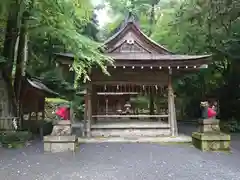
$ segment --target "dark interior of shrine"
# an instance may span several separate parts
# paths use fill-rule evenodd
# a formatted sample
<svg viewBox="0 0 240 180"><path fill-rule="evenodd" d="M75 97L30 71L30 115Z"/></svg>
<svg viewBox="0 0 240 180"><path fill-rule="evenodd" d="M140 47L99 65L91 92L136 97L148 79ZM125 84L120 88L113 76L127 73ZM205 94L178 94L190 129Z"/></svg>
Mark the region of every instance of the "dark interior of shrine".
<svg viewBox="0 0 240 180"><path fill-rule="evenodd" d="M93 117L97 118L102 118L106 117L113 118L124 118L136 119L134 120L148 118L155 120L162 119L164 115L168 115L167 87L156 85L141 85L126 84L122 85L95 85L96 91L97 106L95 112L93 112Z"/></svg>

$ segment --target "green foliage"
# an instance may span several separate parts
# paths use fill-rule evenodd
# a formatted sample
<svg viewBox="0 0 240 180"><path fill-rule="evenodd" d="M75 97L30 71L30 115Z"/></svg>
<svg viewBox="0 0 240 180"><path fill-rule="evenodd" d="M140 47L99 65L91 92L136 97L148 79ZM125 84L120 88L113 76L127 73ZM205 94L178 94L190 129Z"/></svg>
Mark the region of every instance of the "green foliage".
<svg viewBox="0 0 240 180"><path fill-rule="evenodd" d="M116 0L107 0L112 8L111 9L110 14L112 18L113 22L110 23L115 25L112 26L107 24L107 28L108 26L112 27L110 28L110 32L114 32L115 31L111 31L112 28L117 27L120 23L122 19L126 18L126 17L130 11L136 18L136 20L140 20L140 25L143 31L147 34L151 32L154 27L155 22L157 21L160 16L159 10L161 6L161 1L157 0Z"/></svg>
<svg viewBox="0 0 240 180"><path fill-rule="evenodd" d="M3 16L2 17L1 19L0 17L0 51L2 51L4 42L4 29L6 25L6 19L5 18L7 17Z"/></svg>
<svg viewBox="0 0 240 180"><path fill-rule="evenodd" d="M89 78L87 74L89 68L94 65L98 65L106 74L105 64L111 60L100 53L99 48L100 44L81 34L85 31L86 33L86 28L89 30L89 27L85 27L90 24L88 22L92 20L93 14L93 8L90 3L90 2L86 0L82 1L78 0L72 1L61 0L53 1L43 0L34 2L33 10L32 31L31 30L32 36L39 36L45 38L50 38L61 45L63 45L65 50L72 52L75 56L73 67L76 73L76 79L82 78L87 81Z"/></svg>
<svg viewBox="0 0 240 180"><path fill-rule="evenodd" d="M6 59L2 56L0 56L0 65L6 63Z"/></svg>
<svg viewBox="0 0 240 180"><path fill-rule="evenodd" d="M168 47L178 53L191 54L196 54L213 53L213 64L208 69L192 75L188 75L182 78L175 84L175 88L178 94L186 99L188 99L186 104L188 112L198 112L197 108L192 108L197 106L200 101L204 99L208 96L212 96L220 100L221 117L225 118L238 117L236 109L239 103L235 100L239 98L237 87L239 86L239 82L237 79L238 64L236 64L238 57L236 49L239 45L239 29L234 27L239 27L239 19L236 19L236 6L237 1L228 2L223 0L222 1L206 2L195 0L190 1L183 1L179 6L175 6L173 13L167 16L170 19L167 19L164 13L163 17L159 23L164 30L153 33L153 38L159 42L163 42ZM236 58L232 58L233 55ZM193 95L192 92L196 92Z"/></svg>
<svg viewBox="0 0 240 180"><path fill-rule="evenodd" d="M94 8L89 0L75 0L71 1L65 0L55 0L51 1L47 0L4 0L0 2L1 13L0 15L1 21L0 28L5 29L4 33L0 35L0 48L4 47L3 55L7 60L9 74L16 69L16 64L13 57L20 60L18 69L27 69L27 72L33 76L39 77L45 84L65 98L72 100L75 95L75 88L73 82L64 80L59 74L56 65L54 53L59 52L70 52L74 54L74 62L71 70L76 73L75 82L80 83L78 82L89 80L88 71L92 66L99 66L107 75L105 64L111 62L111 59L105 56L99 51L102 44L97 42L97 37L96 35L98 31L97 26L96 17L94 13ZM23 32L22 28L27 29L26 34L28 40L27 47L23 49L23 39L16 43L17 36L22 33L19 30ZM23 14L27 15L27 23L22 24ZM20 81L19 74L12 78L17 82ZM18 90L9 95L15 99L14 93L19 92ZM28 54L27 58L19 58L24 54ZM11 36L3 42L5 35ZM27 65L21 61L27 59ZM16 99L16 107L19 102ZM15 53L21 51L21 53Z"/></svg>
<svg viewBox="0 0 240 180"><path fill-rule="evenodd" d="M83 120L84 118L84 108L85 110L84 106L85 102L84 104L84 97L82 96L76 95L73 100L71 106L72 104L72 108L74 112L74 119L77 120Z"/></svg>
<svg viewBox="0 0 240 180"><path fill-rule="evenodd" d="M130 4L130 11L133 11L139 18L141 27L145 33L151 32L151 37L157 42L167 47L172 52L182 54L214 54L212 63L208 69L200 71L194 74L186 75L179 79L175 79L174 85L176 92L180 98L184 100L183 105L187 108L184 108L189 116L194 117L199 113L199 102L209 96L217 98L220 102L220 114L222 118L227 119L234 117L239 119L240 94L239 88L240 84L239 75L240 56L239 52L240 42L240 26L239 11L240 1L236 0L230 1L225 0L213 1L192 0L174 1L162 1L158 2L146 1L136 1L124 0L113 1L109 0L112 8L112 14L120 15L124 17L129 8L123 8ZM154 4L154 10L155 18L150 19ZM117 21L113 21L113 27L118 27L115 25ZM153 24L151 20L157 22ZM111 27L110 24L105 27Z"/></svg>
<svg viewBox="0 0 240 180"><path fill-rule="evenodd" d="M240 125L238 120L234 119L230 119L227 121L221 121L220 123L220 127L223 132L230 133L239 133L240 131Z"/></svg>
<svg viewBox="0 0 240 180"><path fill-rule="evenodd" d="M63 106L70 106L70 101L64 100L66 99L54 98L46 98L45 111L45 119L46 121L50 121L50 122L54 121L58 119L55 113L58 107Z"/></svg>
<svg viewBox="0 0 240 180"><path fill-rule="evenodd" d="M56 114L55 113L56 109L61 106L67 106L71 108L74 113L73 115L75 120L83 120L84 110L84 97L82 96L76 95L70 100L72 101L68 101L64 99L56 98L46 98L45 112L46 120L49 121L56 120L57 118Z"/></svg>
<svg viewBox="0 0 240 180"><path fill-rule="evenodd" d="M130 101L134 106L135 107L141 109L148 109L149 99L148 97L144 96L136 96L138 97L131 98Z"/></svg>
<svg viewBox="0 0 240 180"><path fill-rule="evenodd" d="M65 104L69 104L69 101L63 99L57 98L46 98L46 102L57 104L61 105Z"/></svg>
<svg viewBox="0 0 240 180"><path fill-rule="evenodd" d="M6 1L1 1L0 6L4 10L3 15L5 16L11 8L16 11L20 11L17 13L19 24L23 12L26 11L30 14L30 19L28 20L29 48L29 57L27 65L27 69L30 70L32 75L38 75L50 71L55 68L54 52L65 51L71 52L75 55L75 60L72 68L76 71L76 79L81 79L85 80L89 79L87 73L89 68L94 65L98 65L106 74L105 64L111 61L109 58L100 53L99 48L102 45L90 39L96 40L96 33L97 31L96 22L94 22L94 9L89 0L75 0L71 1L65 0L56 0L52 1L44 0L38 0L34 1L30 0L9 1L5 0ZM56 49L56 45L61 48ZM16 6L16 10L12 8Z"/></svg>
<svg viewBox="0 0 240 180"><path fill-rule="evenodd" d="M69 100L73 99L74 93L75 95L76 89L74 87L73 83L71 83L67 81L60 77L56 71L49 71L45 72L42 72L40 76L37 76L43 81L45 85L56 92L57 92L63 97Z"/></svg>
<svg viewBox="0 0 240 180"><path fill-rule="evenodd" d="M30 132L22 131L16 131L18 132L12 131L14 132L0 132L0 143L1 143L3 147L10 148L17 148L25 146L26 142L30 140L32 138L32 134Z"/></svg>

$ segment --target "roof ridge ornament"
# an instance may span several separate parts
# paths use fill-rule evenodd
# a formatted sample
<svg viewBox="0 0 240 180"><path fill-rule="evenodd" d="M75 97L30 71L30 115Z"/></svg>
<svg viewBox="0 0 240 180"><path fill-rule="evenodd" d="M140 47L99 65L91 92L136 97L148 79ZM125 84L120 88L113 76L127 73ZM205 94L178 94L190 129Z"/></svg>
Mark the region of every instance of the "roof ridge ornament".
<svg viewBox="0 0 240 180"><path fill-rule="evenodd" d="M136 13L135 14L131 8L128 12L128 14L125 18L125 24L130 23L135 23L135 26L136 24L139 28L139 21L138 23L139 19Z"/></svg>
<svg viewBox="0 0 240 180"><path fill-rule="evenodd" d="M128 14L127 20L128 22L132 22L135 21L134 13L133 13L131 9Z"/></svg>

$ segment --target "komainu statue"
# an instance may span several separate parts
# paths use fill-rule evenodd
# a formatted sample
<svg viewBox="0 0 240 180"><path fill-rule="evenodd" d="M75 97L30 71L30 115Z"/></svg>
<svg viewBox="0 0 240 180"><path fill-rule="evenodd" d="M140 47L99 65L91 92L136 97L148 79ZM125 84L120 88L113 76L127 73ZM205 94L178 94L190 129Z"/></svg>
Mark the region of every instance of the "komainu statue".
<svg viewBox="0 0 240 180"><path fill-rule="evenodd" d="M59 121L55 126L54 124L53 130L51 134L53 136L66 136L71 135L72 131L71 130L71 122L68 120L63 120Z"/></svg>
<svg viewBox="0 0 240 180"><path fill-rule="evenodd" d="M208 119L208 113L209 103L206 101L200 103L201 111L202 111L201 115L203 119Z"/></svg>

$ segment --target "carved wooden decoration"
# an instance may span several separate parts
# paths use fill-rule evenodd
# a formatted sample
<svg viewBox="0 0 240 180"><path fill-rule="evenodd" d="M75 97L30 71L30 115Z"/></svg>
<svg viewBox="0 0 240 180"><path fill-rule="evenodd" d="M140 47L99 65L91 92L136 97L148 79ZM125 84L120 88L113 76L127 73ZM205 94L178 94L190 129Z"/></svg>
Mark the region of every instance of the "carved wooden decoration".
<svg viewBox="0 0 240 180"><path fill-rule="evenodd" d="M112 52L114 53L150 53L147 50L135 41L131 39L129 40L127 40L124 42L118 47Z"/></svg>

